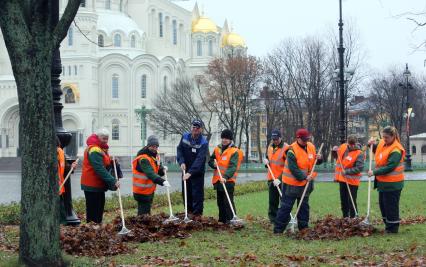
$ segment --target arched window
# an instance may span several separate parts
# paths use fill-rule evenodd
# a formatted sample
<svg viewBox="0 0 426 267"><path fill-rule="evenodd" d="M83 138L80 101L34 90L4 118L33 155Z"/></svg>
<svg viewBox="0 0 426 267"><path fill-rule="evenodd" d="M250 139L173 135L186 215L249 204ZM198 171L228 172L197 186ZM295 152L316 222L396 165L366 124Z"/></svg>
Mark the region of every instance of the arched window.
<svg viewBox="0 0 426 267"><path fill-rule="evenodd" d="M172 29L173 35L172 37L173 41L173 45L177 45L177 22L178 21L174 20L172 22Z"/></svg>
<svg viewBox="0 0 426 267"><path fill-rule="evenodd" d="M122 12L123 10L123 2L124 1L120 0L119 7L119 11Z"/></svg>
<svg viewBox="0 0 426 267"><path fill-rule="evenodd" d="M426 145L423 145L421 148L421 152L422 154L426 154Z"/></svg>
<svg viewBox="0 0 426 267"><path fill-rule="evenodd" d="M411 149L411 152L414 156L416 153L416 146L413 145Z"/></svg>
<svg viewBox="0 0 426 267"><path fill-rule="evenodd" d="M119 120L115 119L112 122L112 129L111 134L112 140L119 140L120 134L120 125Z"/></svg>
<svg viewBox="0 0 426 267"><path fill-rule="evenodd" d="M141 98L146 98L147 88L147 75L143 74L141 77Z"/></svg>
<svg viewBox="0 0 426 267"><path fill-rule="evenodd" d="M68 66L68 76L71 76L72 75L71 66Z"/></svg>
<svg viewBox="0 0 426 267"><path fill-rule="evenodd" d="M64 91L64 95L65 95L64 97L65 103L69 104L74 103L76 103L75 96L74 92L73 91L70 87L65 87L63 91Z"/></svg>
<svg viewBox="0 0 426 267"><path fill-rule="evenodd" d="M86 1L85 0L81 0L80 7L86 7Z"/></svg>
<svg viewBox="0 0 426 267"><path fill-rule="evenodd" d="M163 78L163 87L164 93L166 93L168 88L168 78L169 77L165 76Z"/></svg>
<svg viewBox="0 0 426 267"><path fill-rule="evenodd" d="M98 37L98 46L100 47L104 47L104 36L101 34L99 34Z"/></svg>
<svg viewBox="0 0 426 267"><path fill-rule="evenodd" d="M112 83L111 87L112 91L111 90L112 96L113 99L118 99L119 97L119 76L116 74L115 73L112 77Z"/></svg>
<svg viewBox="0 0 426 267"><path fill-rule="evenodd" d="M211 38L208 42L208 54L209 56L213 56L213 41Z"/></svg>
<svg viewBox="0 0 426 267"><path fill-rule="evenodd" d="M78 75L78 67L76 66L74 66L74 75Z"/></svg>
<svg viewBox="0 0 426 267"><path fill-rule="evenodd" d="M160 11L159 16L159 37L163 37L163 15Z"/></svg>
<svg viewBox="0 0 426 267"><path fill-rule="evenodd" d="M111 9L111 1L110 0L106 0L105 3L105 9Z"/></svg>
<svg viewBox="0 0 426 267"><path fill-rule="evenodd" d="M133 33L133 35L131 35L131 48L135 48L136 46L136 37Z"/></svg>
<svg viewBox="0 0 426 267"><path fill-rule="evenodd" d="M68 31L68 46L72 46L73 44L73 29L71 26Z"/></svg>
<svg viewBox="0 0 426 267"><path fill-rule="evenodd" d="M121 35L117 33L117 34L114 35L114 47L121 47Z"/></svg>
<svg viewBox="0 0 426 267"><path fill-rule="evenodd" d="M199 40L197 42L197 56L202 56L202 42L203 41Z"/></svg>

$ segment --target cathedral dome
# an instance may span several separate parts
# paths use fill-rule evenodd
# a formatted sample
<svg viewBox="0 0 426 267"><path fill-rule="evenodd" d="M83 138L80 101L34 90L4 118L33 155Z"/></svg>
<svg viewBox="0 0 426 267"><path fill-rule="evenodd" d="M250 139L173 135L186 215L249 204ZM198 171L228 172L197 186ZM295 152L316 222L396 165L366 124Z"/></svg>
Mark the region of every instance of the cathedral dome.
<svg viewBox="0 0 426 267"><path fill-rule="evenodd" d="M141 37L143 34L143 30L139 27L135 21L128 16L123 13L116 12L112 11L106 11L102 10L97 12L98 18L97 27L99 31L103 31L107 34L111 34L116 31L122 31L127 37L130 33L137 32Z"/></svg>
<svg viewBox="0 0 426 267"><path fill-rule="evenodd" d="M213 32L217 33L218 31L216 24L210 19L208 17L202 16L198 19L199 20L193 21L192 31L193 33L200 32L204 33Z"/></svg>
<svg viewBox="0 0 426 267"><path fill-rule="evenodd" d="M231 32L223 36L222 41L222 47L246 47L245 41L244 38L239 35L235 33Z"/></svg>

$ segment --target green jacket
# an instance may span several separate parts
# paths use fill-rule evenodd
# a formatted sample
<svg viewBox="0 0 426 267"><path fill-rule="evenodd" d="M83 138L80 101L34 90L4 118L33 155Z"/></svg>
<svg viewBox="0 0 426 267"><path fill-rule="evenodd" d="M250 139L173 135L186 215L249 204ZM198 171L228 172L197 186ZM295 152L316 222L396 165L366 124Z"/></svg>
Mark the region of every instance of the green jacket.
<svg viewBox="0 0 426 267"><path fill-rule="evenodd" d="M115 185L116 181L115 177L110 174L109 170L105 168L103 161L103 155L101 150L97 147L92 147L88 152L88 159L91 165L95 172L104 182L106 186L105 188L98 188L82 185L81 184L81 189L84 191L97 192L104 192L108 190L110 190L115 191L116 189Z"/></svg>
<svg viewBox="0 0 426 267"><path fill-rule="evenodd" d="M226 171L223 176L224 179L228 180L233 177L236 171L237 171L239 155L237 150L231 157L230 160L229 165ZM214 162L215 158L215 154L213 150L212 156L211 154L208 164L212 169L216 170L216 166ZM221 186L219 180L218 182L214 184L214 189L216 190L223 191L223 187ZM236 185L232 182L228 182L227 180L226 184L225 184L227 188L232 188ZM221 155L224 151L221 144L220 143L217 147L220 149L220 153ZM231 144L225 148L225 150L230 147L235 147L235 144Z"/></svg>
<svg viewBox="0 0 426 267"><path fill-rule="evenodd" d="M139 172L140 172L144 173L147 177L149 179L154 183L159 185L163 185L165 179L161 178L165 173L164 174L164 169L160 162L156 162L156 164L159 164L159 169L157 173L155 172L150 163L147 159L143 158L138 161L136 168ZM144 154L155 158L157 154L153 154L147 147L144 148L138 152L138 156ZM155 194L148 195L135 194L134 192L135 198L137 200L136 198L146 199L150 199Z"/></svg>
<svg viewBox="0 0 426 267"><path fill-rule="evenodd" d="M400 163L402 156L401 152L399 151L393 151L389 156L387 165L379 168L373 171L373 174L376 176L380 175L384 175L393 171ZM404 186L404 181L398 182L379 182L376 178L374 182L375 188L380 192L385 192L401 190Z"/></svg>

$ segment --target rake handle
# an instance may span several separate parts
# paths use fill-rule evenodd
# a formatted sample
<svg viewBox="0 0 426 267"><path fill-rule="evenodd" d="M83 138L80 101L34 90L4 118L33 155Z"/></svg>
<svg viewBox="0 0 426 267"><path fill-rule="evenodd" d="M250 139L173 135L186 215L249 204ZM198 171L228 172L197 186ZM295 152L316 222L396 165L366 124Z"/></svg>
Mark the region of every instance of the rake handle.
<svg viewBox="0 0 426 267"><path fill-rule="evenodd" d="M367 213L366 217L368 218L370 216L371 198L371 177L368 176L368 188L367 205ZM373 145L370 145L369 156L369 171L373 170L372 169L372 165L373 149Z"/></svg>
<svg viewBox="0 0 426 267"><path fill-rule="evenodd" d="M345 178L343 174L342 177L344 178L346 186L347 186L347 188L350 198L351 202L355 212L355 215L358 216L358 212L355 205L350 188L347 180L346 177ZM339 156L337 157L340 162L341 166L341 168L344 174L345 169L342 162L341 158Z"/></svg>
<svg viewBox="0 0 426 267"><path fill-rule="evenodd" d="M125 223L123 207L122 202L120 189L118 186L117 190L119 202L120 209L120 213L122 221L122 225L124 229L125 227ZM118 179L117 169L116 166L115 158L113 155L113 164L115 177Z"/></svg>
<svg viewBox="0 0 426 267"><path fill-rule="evenodd" d="M294 216L296 219L298 214L304 199L306 193L309 186L311 180L308 180L306 184L303 192L301 198L300 202L297 208L296 212ZM313 169L312 167L311 173L313 173L315 169L317 162L317 157L314 162ZM324 143L322 143L319 149L318 154L320 154L322 150Z"/></svg>
<svg viewBox="0 0 426 267"><path fill-rule="evenodd" d="M183 179L184 185L184 196L185 212L185 218L188 218L187 205L187 184L185 179ZM187 171L183 170L183 176L185 176L186 172Z"/></svg>
<svg viewBox="0 0 426 267"><path fill-rule="evenodd" d="M171 201L169 187L166 187L167 198L168 200L169 208L170 216L173 216L172 206ZM167 173L166 171L164 176L166 181L168 180L167 177Z"/></svg>
<svg viewBox="0 0 426 267"><path fill-rule="evenodd" d="M59 189L60 192L61 190L64 186L66 182L69 178L71 174L74 170L74 169L72 166L71 168L67 174L64 180L60 186ZM79 159L78 157L75 162L78 163Z"/></svg>
<svg viewBox="0 0 426 267"><path fill-rule="evenodd" d="M230 198L227 190L226 187L225 183L222 183L220 180L220 184L221 183L223 187L227 198L230 206L230 208L232 212L234 217L236 217L236 213L235 212ZM218 165L216 159L214 159L215 165L216 163L216 168L218 172L221 179L223 179L223 178Z"/></svg>
<svg viewBox="0 0 426 267"><path fill-rule="evenodd" d="M274 175L271 168L270 167L269 163L267 164L266 164L271 175L274 181L275 180L276 180L275 176ZM278 187L280 186L276 186L277 189L281 198L282 198L282 192L280 188Z"/></svg>

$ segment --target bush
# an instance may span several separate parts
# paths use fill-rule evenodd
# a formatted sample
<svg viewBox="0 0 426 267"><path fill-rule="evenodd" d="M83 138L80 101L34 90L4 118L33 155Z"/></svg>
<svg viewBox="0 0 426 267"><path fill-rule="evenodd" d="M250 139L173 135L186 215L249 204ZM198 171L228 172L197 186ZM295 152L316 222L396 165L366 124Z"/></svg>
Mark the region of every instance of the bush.
<svg viewBox="0 0 426 267"><path fill-rule="evenodd" d="M0 204L0 225L18 225L20 221L20 204L18 203L5 204ZM241 184L236 184L235 196L267 190L267 183L264 181L257 181ZM118 209L118 195L113 193L112 197L106 198L105 211L108 212L113 211ZM85 213L85 199L83 198L73 199L73 207L76 213L81 214ZM137 203L133 198L133 196L124 196L122 199L123 207L125 210L137 208ZM163 207L168 205L167 197L166 194L156 195L153 202L154 207ZM183 200L180 191L171 193L171 200L174 206L175 205L183 204ZM205 200L214 199L216 198L216 194L214 188L205 188L204 190Z"/></svg>

